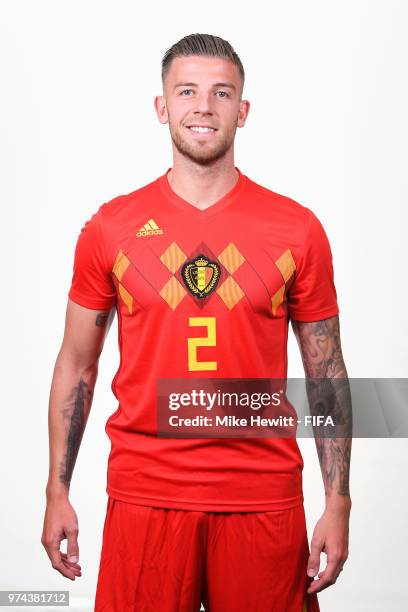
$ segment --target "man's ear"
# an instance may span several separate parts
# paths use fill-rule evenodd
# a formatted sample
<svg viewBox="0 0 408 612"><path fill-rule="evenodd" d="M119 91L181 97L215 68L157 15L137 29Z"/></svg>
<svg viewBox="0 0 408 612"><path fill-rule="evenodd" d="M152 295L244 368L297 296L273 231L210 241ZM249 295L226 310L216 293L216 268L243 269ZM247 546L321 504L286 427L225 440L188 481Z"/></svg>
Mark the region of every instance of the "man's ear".
<svg viewBox="0 0 408 612"><path fill-rule="evenodd" d="M165 98L164 96L156 96L154 100L154 104L157 115L160 122L160 123L164 124L168 122L168 115L166 103Z"/></svg>
<svg viewBox="0 0 408 612"><path fill-rule="evenodd" d="M243 127L245 124L250 108L250 102L247 100L241 100L240 102L240 106L237 125L239 127Z"/></svg>

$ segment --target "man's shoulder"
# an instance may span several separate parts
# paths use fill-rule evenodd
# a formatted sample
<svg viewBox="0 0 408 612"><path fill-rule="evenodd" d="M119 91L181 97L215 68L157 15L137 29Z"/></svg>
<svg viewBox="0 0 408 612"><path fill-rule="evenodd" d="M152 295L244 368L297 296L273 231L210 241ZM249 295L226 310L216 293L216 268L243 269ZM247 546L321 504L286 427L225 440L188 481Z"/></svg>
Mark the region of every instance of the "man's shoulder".
<svg viewBox="0 0 408 612"><path fill-rule="evenodd" d="M104 219L114 218L122 213L126 214L132 208L135 206L141 205L148 202L151 195L155 194L157 187L157 179L156 179L128 193L118 195L104 202L99 208L98 212L102 215Z"/></svg>
<svg viewBox="0 0 408 612"><path fill-rule="evenodd" d="M283 221L287 221L291 225L297 224L304 225L308 225L311 217L314 214L310 208L291 197L273 190L272 189L262 185L247 177L248 179L248 187L249 191L254 198L253 202L257 208L259 214L270 216L273 218L279 218Z"/></svg>

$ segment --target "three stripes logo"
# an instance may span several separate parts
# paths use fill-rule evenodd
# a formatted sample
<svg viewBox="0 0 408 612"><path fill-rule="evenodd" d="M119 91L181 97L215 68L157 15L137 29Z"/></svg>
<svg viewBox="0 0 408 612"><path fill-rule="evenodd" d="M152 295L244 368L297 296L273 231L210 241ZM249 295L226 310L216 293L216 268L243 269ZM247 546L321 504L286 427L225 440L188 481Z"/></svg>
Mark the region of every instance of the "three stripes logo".
<svg viewBox="0 0 408 612"><path fill-rule="evenodd" d="M138 231L136 235L138 237L142 237L156 235L160 235L164 233L162 229L160 229L156 222L152 219L149 219Z"/></svg>

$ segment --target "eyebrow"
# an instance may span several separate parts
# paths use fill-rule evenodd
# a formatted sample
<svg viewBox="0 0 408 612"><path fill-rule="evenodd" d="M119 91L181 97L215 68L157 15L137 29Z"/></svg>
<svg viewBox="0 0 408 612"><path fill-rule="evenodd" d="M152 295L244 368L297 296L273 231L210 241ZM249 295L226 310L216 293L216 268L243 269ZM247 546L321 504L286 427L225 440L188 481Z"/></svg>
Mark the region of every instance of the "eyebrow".
<svg viewBox="0 0 408 612"><path fill-rule="evenodd" d="M213 87L224 87L232 89L235 91L236 89L235 85L233 83L229 82L220 82L213 84ZM180 83L178 83L174 86L174 90L175 89L179 87L184 86L198 87L198 83L188 82L184 82Z"/></svg>

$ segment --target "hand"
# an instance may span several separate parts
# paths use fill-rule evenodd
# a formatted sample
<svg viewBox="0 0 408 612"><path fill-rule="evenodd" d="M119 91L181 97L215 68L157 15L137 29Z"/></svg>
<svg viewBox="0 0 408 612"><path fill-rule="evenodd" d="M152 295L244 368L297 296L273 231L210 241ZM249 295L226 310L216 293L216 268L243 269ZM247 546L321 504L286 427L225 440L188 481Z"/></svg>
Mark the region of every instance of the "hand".
<svg viewBox="0 0 408 612"><path fill-rule="evenodd" d="M335 583L348 556L349 518L351 503L345 503L329 503L314 530L311 542L311 551L308 562L308 567L307 572L309 577L314 577L318 574L318 578L312 581L307 591L309 594L319 592ZM327 554L327 562L326 567L323 571L319 572L320 564L320 555L322 551Z"/></svg>
<svg viewBox="0 0 408 612"><path fill-rule="evenodd" d="M45 514L43 530L41 541L52 563L52 567L58 571L64 576L74 581L76 577L81 577L81 568L78 562L79 558L78 535L78 522L76 514L67 497L58 499L48 500ZM60 552L60 543L63 539L67 539L67 553Z"/></svg>

